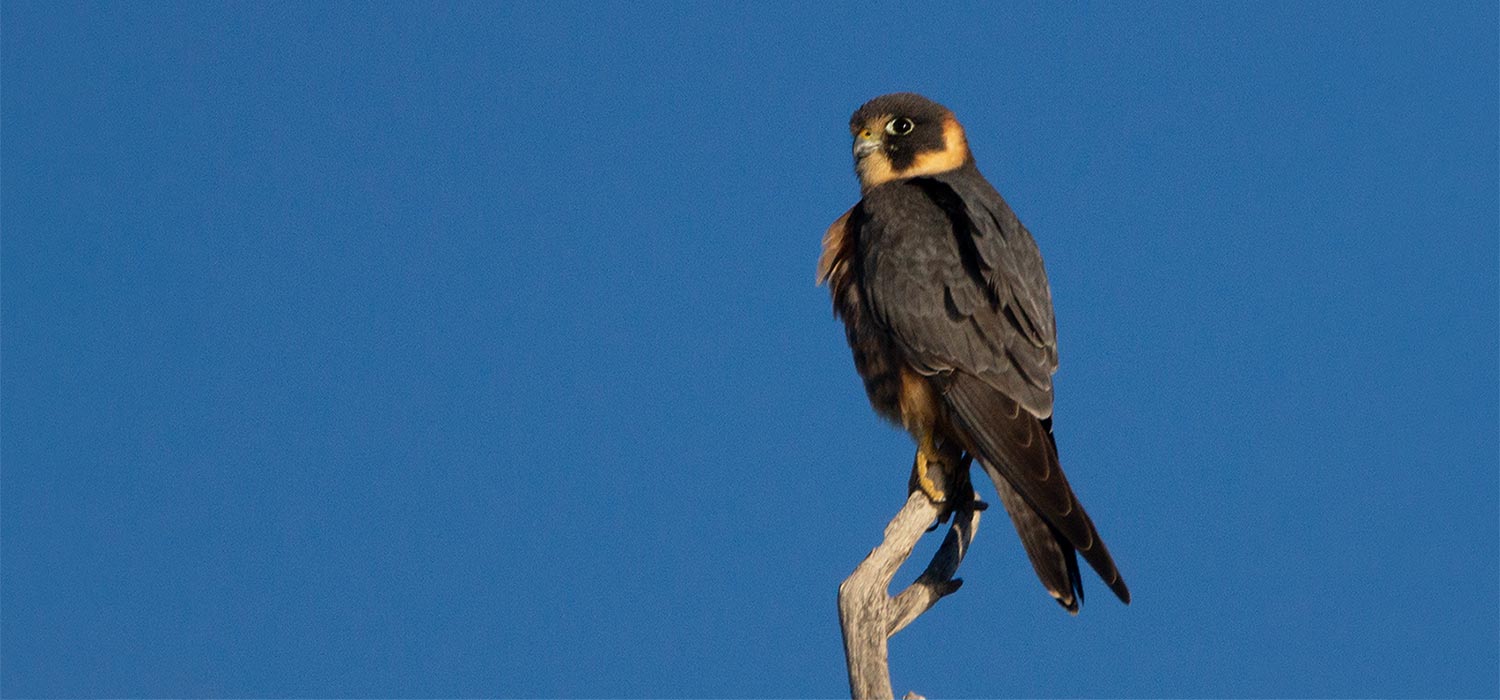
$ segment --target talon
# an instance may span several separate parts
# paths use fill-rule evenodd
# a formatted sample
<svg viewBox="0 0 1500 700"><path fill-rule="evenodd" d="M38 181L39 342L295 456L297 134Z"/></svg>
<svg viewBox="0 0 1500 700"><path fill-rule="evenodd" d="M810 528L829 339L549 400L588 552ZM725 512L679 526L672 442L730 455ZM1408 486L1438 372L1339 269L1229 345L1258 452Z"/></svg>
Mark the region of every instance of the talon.
<svg viewBox="0 0 1500 700"><path fill-rule="evenodd" d="M955 496L952 501L943 503L937 522L933 529L952 518L956 524L958 510L976 512L988 509L988 504L979 499L968 477L969 460L963 460L960 464L959 469L951 476L955 481L948 485L955 490Z"/></svg>
<svg viewBox="0 0 1500 700"><path fill-rule="evenodd" d="M919 449L916 455L910 487L912 491L920 489L933 503L941 504L948 501L947 493L932 479L932 472L937 471L941 473L941 465L929 459L925 450Z"/></svg>

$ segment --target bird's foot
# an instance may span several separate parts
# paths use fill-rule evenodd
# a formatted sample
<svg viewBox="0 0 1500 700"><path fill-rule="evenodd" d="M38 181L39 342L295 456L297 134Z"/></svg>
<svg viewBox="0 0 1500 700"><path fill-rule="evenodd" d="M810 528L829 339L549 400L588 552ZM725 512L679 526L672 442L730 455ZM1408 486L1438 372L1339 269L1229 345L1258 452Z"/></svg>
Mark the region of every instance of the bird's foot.
<svg viewBox="0 0 1500 700"><path fill-rule="evenodd" d="M955 497L939 504L939 512L933 524L926 531L932 532L956 517L959 511L982 512L988 508L989 504L979 499L971 484L966 479L961 491L956 492Z"/></svg>
<svg viewBox="0 0 1500 700"><path fill-rule="evenodd" d="M958 510L984 511L989 505L979 500L969 478L969 460L956 458L951 461L938 457L929 457L927 451L919 449L916 455L909 484L909 492L922 491L940 510L929 532L948 522Z"/></svg>
<svg viewBox="0 0 1500 700"><path fill-rule="evenodd" d="M938 460L929 458L925 450L919 449L916 455L911 476L909 482L909 492L920 490L935 504L945 504L948 500L948 495L940 483L947 480L944 465Z"/></svg>

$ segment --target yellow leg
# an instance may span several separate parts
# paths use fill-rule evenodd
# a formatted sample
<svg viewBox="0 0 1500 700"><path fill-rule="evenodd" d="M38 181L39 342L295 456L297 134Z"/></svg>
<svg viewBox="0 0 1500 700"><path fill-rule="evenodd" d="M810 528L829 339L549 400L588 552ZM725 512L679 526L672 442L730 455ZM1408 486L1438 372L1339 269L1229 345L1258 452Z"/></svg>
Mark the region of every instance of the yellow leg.
<svg viewBox="0 0 1500 700"><path fill-rule="evenodd" d="M909 489L914 491L919 489L935 503L943 503L949 499L944 487L949 481L948 472L951 466L936 447L930 434L925 434L919 438Z"/></svg>

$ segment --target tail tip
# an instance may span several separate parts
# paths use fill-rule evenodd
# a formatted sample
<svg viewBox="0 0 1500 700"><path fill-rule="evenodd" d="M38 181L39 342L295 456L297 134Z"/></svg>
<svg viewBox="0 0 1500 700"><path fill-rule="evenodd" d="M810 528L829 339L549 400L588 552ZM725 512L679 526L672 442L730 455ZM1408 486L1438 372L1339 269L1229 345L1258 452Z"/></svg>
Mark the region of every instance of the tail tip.
<svg viewBox="0 0 1500 700"><path fill-rule="evenodd" d="M1080 608L1080 599L1076 596L1070 594L1066 595L1058 592L1049 590L1049 592L1060 606L1064 608L1069 614L1075 616L1079 614Z"/></svg>

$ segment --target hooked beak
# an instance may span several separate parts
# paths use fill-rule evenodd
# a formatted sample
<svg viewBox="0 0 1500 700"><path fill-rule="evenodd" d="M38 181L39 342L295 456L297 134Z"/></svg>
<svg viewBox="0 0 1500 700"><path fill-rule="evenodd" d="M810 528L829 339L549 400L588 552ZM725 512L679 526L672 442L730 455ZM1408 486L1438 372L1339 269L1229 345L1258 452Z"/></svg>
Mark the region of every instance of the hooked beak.
<svg viewBox="0 0 1500 700"><path fill-rule="evenodd" d="M879 138L869 129L864 129L855 135L853 145L853 153L856 160L862 159L871 153L879 149L881 145Z"/></svg>

